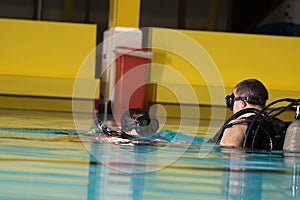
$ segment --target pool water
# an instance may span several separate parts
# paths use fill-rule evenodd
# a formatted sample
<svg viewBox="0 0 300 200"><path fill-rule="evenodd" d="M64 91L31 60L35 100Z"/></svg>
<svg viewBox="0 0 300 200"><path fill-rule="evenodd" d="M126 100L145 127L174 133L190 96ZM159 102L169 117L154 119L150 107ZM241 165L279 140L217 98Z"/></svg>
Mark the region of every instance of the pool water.
<svg viewBox="0 0 300 200"><path fill-rule="evenodd" d="M0 199L110 199L238 199L300 199L299 189L300 155L296 153L278 152L246 152L242 149L226 148L207 144L192 146L185 144L175 144L164 146L141 146L119 145L108 143L103 143L73 134L52 134L45 130L75 130L73 118L71 113L12 110L0 110ZM185 127L187 131L190 127Z"/></svg>

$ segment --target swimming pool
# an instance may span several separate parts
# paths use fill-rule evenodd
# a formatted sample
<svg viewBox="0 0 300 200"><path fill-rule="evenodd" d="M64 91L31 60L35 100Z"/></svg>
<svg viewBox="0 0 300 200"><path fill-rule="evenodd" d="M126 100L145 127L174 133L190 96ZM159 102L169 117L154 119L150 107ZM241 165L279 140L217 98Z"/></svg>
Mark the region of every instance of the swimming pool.
<svg viewBox="0 0 300 200"><path fill-rule="evenodd" d="M299 179L300 161L299 154L293 153L284 156L283 152L248 152L238 149L223 148L209 145L195 146L173 145L160 147L146 146L122 146L112 144L86 141L82 142L78 135L70 134L52 134L45 131L49 129L58 130L75 130L71 113L64 113L17 110L0 110L0 169L0 199L173 199L296 199L300 199L299 188Z"/></svg>

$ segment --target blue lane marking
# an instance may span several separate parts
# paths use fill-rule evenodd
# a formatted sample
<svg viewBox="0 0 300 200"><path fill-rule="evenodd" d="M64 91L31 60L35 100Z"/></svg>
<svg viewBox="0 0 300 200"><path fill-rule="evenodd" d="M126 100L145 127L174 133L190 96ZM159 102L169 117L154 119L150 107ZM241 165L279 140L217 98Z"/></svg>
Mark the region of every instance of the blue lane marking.
<svg viewBox="0 0 300 200"><path fill-rule="evenodd" d="M84 132L79 132L75 130L68 130L50 129L39 129L21 128L1 128L0 126L0 131L3 130L1 131L18 132L25 133L42 134L58 134L73 135L77 135Z"/></svg>

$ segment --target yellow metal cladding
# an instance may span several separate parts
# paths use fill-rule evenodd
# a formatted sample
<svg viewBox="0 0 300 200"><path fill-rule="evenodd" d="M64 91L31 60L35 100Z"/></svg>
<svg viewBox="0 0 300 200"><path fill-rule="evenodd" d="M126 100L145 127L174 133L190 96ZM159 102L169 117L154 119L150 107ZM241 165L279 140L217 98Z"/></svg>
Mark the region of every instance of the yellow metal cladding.
<svg viewBox="0 0 300 200"><path fill-rule="evenodd" d="M72 98L75 80L80 80L85 85L90 88L95 85L99 88L99 80L95 79L95 57L96 55L94 50L96 46L96 25L69 23L47 22L43 21L23 20L0 19L1 34L0 41L0 94L9 95L44 97ZM76 98L82 98L91 99L100 97L98 88L94 96L85 93L85 90L77 94ZM84 66L84 70L79 70L83 68Z"/></svg>
<svg viewBox="0 0 300 200"><path fill-rule="evenodd" d="M109 21L109 28L112 28L117 26L138 28L139 26L140 12L140 0L110 0Z"/></svg>
<svg viewBox="0 0 300 200"><path fill-rule="evenodd" d="M77 72L84 60L96 46L96 25L92 25L69 23L46 22L26 20L20 20L0 19L1 35L0 39L1 43L0 50L0 74L54 77L71 78L75 78ZM85 72L85 78L94 78L94 68L89 71ZM94 63L89 64L94 65Z"/></svg>
<svg viewBox="0 0 300 200"><path fill-rule="evenodd" d="M295 37L243 34L201 31L179 30L175 30L193 40L204 48L217 66L223 80L226 92L229 92L236 83L247 78L256 78L264 82L267 87L270 91L270 101L276 99L286 97L299 98L300 94L300 89L297 81L299 80L300 66L299 54L300 50L300 38ZM204 79L208 77L201 77L201 74L197 73L191 63L181 55L177 55L166 50L161 50L153 49L154 55L151 63L158 63L169 67L177 71L167 71L167 68L158 70L153 67L151 73L152 81L154 82L172 85L179 88L178 91L187 92L184 88L188 84L181 82L175 78L179 74L185 77L197 93L199 104L210 104L209 96L205 90L206 84ZM168 34L166 39L163 33L164 29L154 28L152 31L152 46L159 46L167 41L173 43L179 43L176 37L172 38L172 34ZM158 86L156 97L156 101L176 103L177 101L174 95L166 87ZM197 55L193 48L189 48L184 44L178 44L178 48L185 50L190 55ZM205 67L209 63L200 63ZM188 94L178 94L182 96L188 96ZM200 94L203 89L205 94ZM192 103L187 100L185 103ZM224 104L223 99L220 103Z"/></svg>

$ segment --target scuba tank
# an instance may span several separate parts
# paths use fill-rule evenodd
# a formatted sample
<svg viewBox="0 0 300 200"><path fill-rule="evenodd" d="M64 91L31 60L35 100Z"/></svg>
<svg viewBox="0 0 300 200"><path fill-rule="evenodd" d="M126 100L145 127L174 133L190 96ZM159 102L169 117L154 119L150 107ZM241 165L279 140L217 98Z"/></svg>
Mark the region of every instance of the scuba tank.
<svg viewBox="0 0 300 200"><path fill-rule="evenodd" d="M287 129L285 138L284 143L283 150L292 151L300 151L300 106L298 101L297 104L295 119L298 120L292 123L291 123Z"/></svg>
<svg viewBox="0 0 300 200"><path fill-rule="evenodd" d="M300 120L294 121L296 122L291 123L287 129L285 138L284 143L283 150L292 151L299 151L300 153Z"/></svg>

